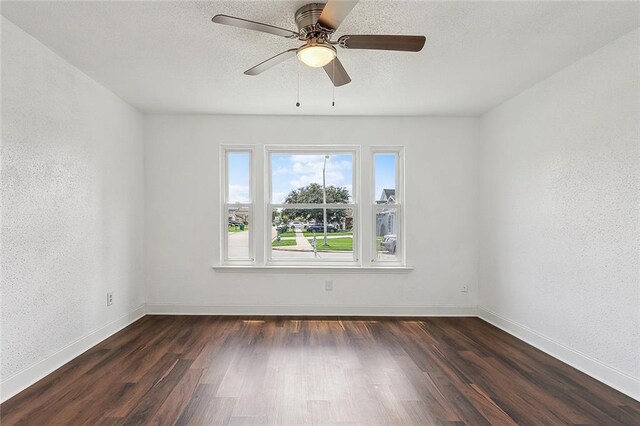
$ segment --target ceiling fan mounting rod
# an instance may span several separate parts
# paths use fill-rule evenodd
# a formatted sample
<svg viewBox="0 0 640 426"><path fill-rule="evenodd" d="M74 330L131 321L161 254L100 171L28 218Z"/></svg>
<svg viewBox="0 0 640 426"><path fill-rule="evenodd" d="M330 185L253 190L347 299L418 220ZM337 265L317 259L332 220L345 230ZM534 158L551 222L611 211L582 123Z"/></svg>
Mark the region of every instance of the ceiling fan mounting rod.
<svg viewBox="0 0 640 426"><path fill-rule="evenodd" d="M304 41L311 38L329 40L333 30L323 28L318 22L318 21L326 4L320 3L310 3L298 9L295 13L295 20L298 27L300 40Z"/></svg>

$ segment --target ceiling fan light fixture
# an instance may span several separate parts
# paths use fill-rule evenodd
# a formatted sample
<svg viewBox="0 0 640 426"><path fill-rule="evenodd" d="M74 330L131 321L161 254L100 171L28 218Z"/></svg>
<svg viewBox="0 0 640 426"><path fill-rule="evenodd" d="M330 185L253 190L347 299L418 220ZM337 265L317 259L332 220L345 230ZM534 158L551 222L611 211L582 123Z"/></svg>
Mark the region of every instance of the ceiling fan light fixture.
<svg viewBox="0 0 640 426"><path fill-rule="evenodd" d="M323 67L335 59L337 55L336 50L333 46L323 43L310 43L302 46L298 49L297 54L298 59L308 66L315 68Z"/></svg>
<svg viewBox="0 0 640 426"><path fill-rule="evenodd" d="M312 68L323 68L334 87L340 87L352 81L337 55L336 46L350 50L360 49L407 52L420 52L425 45L426 37L418 35L393 35L381 34L343 35L336 40L331 39L347 16L358 2L358 0L326 0L322 3L317 2L304 5L295 12L294 17L298 30L294 31L268 24L222 14L215 15L212 19L213 23L270 34L305 43L299 47L293 47L266 60L245 71L245 75L256 76L295 56L299 61Z"/></svg>

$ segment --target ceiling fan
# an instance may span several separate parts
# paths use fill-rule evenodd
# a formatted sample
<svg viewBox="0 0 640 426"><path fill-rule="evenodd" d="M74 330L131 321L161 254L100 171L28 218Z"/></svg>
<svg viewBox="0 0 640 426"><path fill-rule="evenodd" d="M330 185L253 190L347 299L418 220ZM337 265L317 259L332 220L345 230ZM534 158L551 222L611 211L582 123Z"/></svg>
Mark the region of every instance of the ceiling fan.
<svg viewBox="0 0 640 426"><path fill-rule="evenodd" d="M298 30L294 31L267 24L221 14L215 16L211 19L215 23L268 33L287 38L299 40L305 43L299 47L287 50L258 64L243 73L247 75L257 75L288 59L297 56L300 61L313 68L323 67L335 86L341 86L350 83L351 79L339 60L337 56L336 46L347 49L364 49L417 52L423 48L426 40L425 36L399 35L344 35L333 41L331 37L356 4L358 0L328 0L326 4L320 3L312 3L299 8L294 15Z"/></svg>

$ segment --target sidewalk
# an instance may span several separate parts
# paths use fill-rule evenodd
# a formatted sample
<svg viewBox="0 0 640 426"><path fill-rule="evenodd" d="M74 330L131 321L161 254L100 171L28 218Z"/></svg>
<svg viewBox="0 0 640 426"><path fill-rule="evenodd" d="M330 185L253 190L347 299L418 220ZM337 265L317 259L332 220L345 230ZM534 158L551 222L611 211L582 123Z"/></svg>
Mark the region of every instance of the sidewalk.
<svg viewBox="0 0 640 426"><path fill-rule="evenodd" d="M299 251L313 251L313 248L311 244L308 240L304 235L302 229L296 229L296 246L291 246L285 247L290 250Z"/></svg>
<svg viewBox="0 0 640 426"><path fill-rule="evenodd" d="M302 230L296 229L295 232L295 236L296 246L289 246L273 247L273 250L282 251L312 252L313 252L313 248L311 244L308 240L304 235ZM284 237L283 240L292 240L294 237Z"/></svg>

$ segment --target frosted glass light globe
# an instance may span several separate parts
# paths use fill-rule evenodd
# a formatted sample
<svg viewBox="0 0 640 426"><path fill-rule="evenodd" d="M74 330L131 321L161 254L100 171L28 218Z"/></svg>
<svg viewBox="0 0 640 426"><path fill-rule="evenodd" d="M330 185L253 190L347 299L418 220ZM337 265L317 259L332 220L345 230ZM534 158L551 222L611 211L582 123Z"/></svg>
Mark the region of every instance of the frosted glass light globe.
<svg viewBox="0 0 640 426"><path fill-rule="evenodd" d="M336 51L333 46L326 44L308 44L299 48L297 52L297 57L306 65L316 68L325 66L333 60L336 56Z"/></svg>

